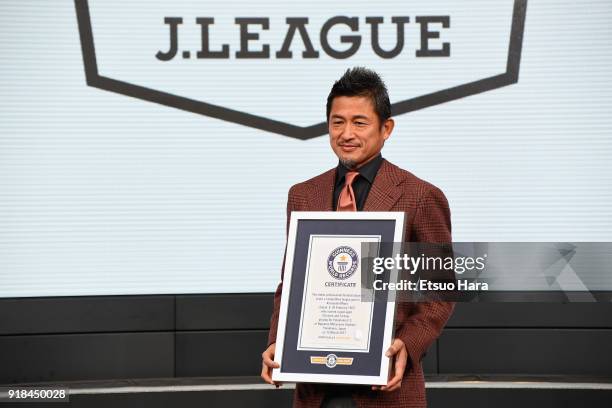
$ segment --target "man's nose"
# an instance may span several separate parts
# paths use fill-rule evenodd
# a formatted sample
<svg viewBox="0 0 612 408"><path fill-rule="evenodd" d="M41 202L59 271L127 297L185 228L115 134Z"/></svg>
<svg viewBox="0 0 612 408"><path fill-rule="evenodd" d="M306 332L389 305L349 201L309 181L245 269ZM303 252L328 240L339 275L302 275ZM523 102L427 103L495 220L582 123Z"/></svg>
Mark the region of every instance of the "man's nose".
<svg viewBox="0 0 612 408"><path fill-rule="evenodd" d="M343 141L347 141L355 138L354 131L354 127L350 124L346 124L343 128L339 136L339 138Z"/></svg>

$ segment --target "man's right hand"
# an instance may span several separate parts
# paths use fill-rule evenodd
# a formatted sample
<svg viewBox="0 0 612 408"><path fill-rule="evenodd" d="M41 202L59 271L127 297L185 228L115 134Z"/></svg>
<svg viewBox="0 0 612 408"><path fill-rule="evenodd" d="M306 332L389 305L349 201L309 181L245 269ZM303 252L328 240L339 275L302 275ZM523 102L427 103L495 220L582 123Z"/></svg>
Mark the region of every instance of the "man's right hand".
<svg viewBox="0 0 612 408"><path fill-rule="evenodd" d="M266 382L277 387L281 386L283 384L279 382L274 382L272 379L272 368L280 368L280 365L274 361L275 349L275 343L272 343L262 354L262 365L261 378Z"/></svg>

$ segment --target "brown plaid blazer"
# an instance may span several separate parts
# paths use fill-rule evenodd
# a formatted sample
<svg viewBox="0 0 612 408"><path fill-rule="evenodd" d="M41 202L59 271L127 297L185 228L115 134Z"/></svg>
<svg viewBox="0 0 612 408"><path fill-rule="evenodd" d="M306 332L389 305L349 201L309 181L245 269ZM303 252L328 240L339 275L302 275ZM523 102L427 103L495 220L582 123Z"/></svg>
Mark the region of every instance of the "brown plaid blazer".
<svg viewBox="0 0 612 408"><path fill-rule="evenodd" d="M396 166L384 159L364 203L364 211L404 211L406 215L406 225L403 239L407 242L427 242L446 243L451 242L451 231L450 212L447 200L441 190L431 184ZM454 303L444 302L414 303L401 302L397 304L395 337L402 339L406 346L409 355L408 364L400 389L392 392L371 391L369 386L356 386L352 396L358 407L375 407L396 408L405 407L416 408L426 407L425 387L423 373L420 361L427 349L440 334L454 307ZM287 228L292 211L332 211L332 199L336 169L334 168L320 175L291 187L288 194L287 213ZM296 385L293 406L299 408L318 408L329 385L301 383ZM270 323L268 345L275 342L276 338L282 286L283 273L281 271L281 281L275 293L273 311Z"/></svg>

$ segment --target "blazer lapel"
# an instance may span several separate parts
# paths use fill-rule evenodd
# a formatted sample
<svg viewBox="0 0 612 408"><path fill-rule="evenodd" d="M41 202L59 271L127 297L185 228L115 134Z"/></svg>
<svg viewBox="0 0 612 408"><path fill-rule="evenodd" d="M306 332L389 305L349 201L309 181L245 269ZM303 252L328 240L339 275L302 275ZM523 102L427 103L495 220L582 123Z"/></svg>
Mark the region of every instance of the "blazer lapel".
<svg viewBox="0 0 612 408"><path fill-rule="evenodd" d="M393 165L384 159L375 178L364 205L363 211L390 211L400 197L402 193L401 189L397 187L402 181L400 174ZM333 191L336 174L336 167L318 176L312 185L313 190L310 195L309 206L308 211L333 211Z"/></svg>
<svg viewBox="0 0 612 408"><path fill-rule="evenodd" d="M322 174L316 179L312 186L313 190L311 196L312 198L309 202L310 206L309 211L333 211L333 191L336 173L336 168L333 168Z"/></svg>
<svg viewBox="0 0 612 408"><path fill-rule="evenodd" d="M390 211L401 195L403 191L397 186L401 183L402 179L391 163L384 159L383 162L375 178L363 208L364 211Z"/></svg>

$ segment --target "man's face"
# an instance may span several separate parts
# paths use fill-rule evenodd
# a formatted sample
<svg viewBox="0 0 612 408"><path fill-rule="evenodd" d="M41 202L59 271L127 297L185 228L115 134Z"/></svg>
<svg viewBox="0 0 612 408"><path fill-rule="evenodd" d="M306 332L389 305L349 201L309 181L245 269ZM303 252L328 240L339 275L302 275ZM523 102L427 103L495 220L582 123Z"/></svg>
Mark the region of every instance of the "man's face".
<svg viewBox="0 0 612 408"><path fill-rule="evenodd" d="M331 146L341 163L350 169L359 168L377 155L390 135L394 124L393 120L389 119L381 126L372 101L368 96L341 96L333 98L328 125Z"/></svg>

